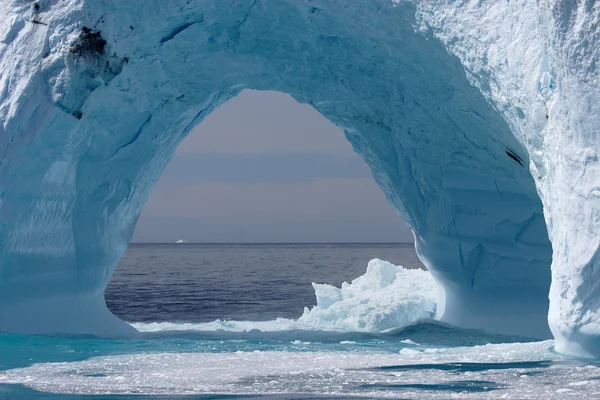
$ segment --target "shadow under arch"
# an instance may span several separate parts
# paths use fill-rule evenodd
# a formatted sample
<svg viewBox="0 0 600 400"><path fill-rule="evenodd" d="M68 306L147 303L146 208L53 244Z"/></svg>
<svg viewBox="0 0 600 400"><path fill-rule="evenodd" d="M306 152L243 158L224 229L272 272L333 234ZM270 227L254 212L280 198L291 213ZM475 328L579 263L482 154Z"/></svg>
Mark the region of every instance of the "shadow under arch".
<svg viewBox="0 0 600 400"><path fill-rule="evenodd" d="M170 2L158 5L158 10L148 10L143 0L107 5L97 29L106 33L110 49L105 62L112 63L110 53L127 54L127 61L105 86L89 86L93 73L106 72L102 63L73 64L71 85L67 90L65 108L81 110L81 119L68 122L77 127L63 139L70 149L48 159L48 170L60 162L72 166L72 178L51 187L42 184L30 210L53 194L64 193L73 204L66 212L72 225L57 234L69 236L73 245L49 264L65 274L51 285L40 285L41 297L60 298L60 305L38 302L18 293L19 285L4 292L5 282L18 282L24 271L14 268L0 284L5 297L16 296L24 307L0 312L2 329L10 331L111 334L126 329L106 310L102 293L131 237L138 216L156 180L184 136L210 112L245 89L274 90L287 93L300 102L308 104L345 131L345 135L372 170L374 178L398 214L404 218L415 233L417 251L439 284L437 318L462 327L483 329L493 332L543 338L551 336L546 322L550 281L551 248L535 184L528 169L528 156L498 112L467 79L463 66L428 32L415 32L415 10L409 5L395 6L376 2L349 7L338 3L323 8L304 2L260 0L252 3L207 1L181 8ZM4 262L35 264L47 259L46 254L4 254ZM130 18L132 6L149 26L134 26ZM71 302L66 294L78 297L77 310L65 314ZM378 20L366 20L363 15L378 15Z"/></svg>

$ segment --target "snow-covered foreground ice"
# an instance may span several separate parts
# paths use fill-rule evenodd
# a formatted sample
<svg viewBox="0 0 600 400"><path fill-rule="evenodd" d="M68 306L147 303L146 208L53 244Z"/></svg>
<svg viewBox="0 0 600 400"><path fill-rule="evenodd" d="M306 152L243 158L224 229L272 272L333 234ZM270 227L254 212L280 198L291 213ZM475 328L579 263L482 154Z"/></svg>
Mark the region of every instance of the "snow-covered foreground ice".
<svg viewBox="0 0 600 400"><path fill-rule="evenodd" d="M387 330L401 328L422 319L432 318L435 311L435 284L429 272L418 269L406 269L378 259L369 261L366 273L349 283L345 282L339 288L331 285L313 283L317 305L309 309L305 307L303 315L297 320L281 318L271 321L216 321L208 323L137 323L131 324L140 331L145 332L173 330L188 330L211 331L215 330L240 331L258 330L267 332L272 331L307 330L353 332L382 332Z"/></svg>
<svg viewBox="0 0 600 400"><path fill-rule="evenodd" d="M185 353L161 352L94 357L85 361L35 364L29 367L0 372L0 384L18 384L40 391L63 394L151 394L174 395L213 394L284 394L347 395L415 399L461 398L470 399L561 399L571 396L581 399L592 399L600 396L600 368L596 365L567 360L551 351L553 341L489 345L472 347L442 348L423 346L404 340L404 348L397 352L359 349L327 351L324 344L291 343L287 351L247 351L208 353Z"/></svg>

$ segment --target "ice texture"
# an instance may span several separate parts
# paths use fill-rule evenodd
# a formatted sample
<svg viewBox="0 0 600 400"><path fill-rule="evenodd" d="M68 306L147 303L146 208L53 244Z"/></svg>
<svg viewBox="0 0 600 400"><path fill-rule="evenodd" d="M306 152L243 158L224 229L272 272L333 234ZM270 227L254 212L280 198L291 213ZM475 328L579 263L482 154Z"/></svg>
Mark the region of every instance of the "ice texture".
<svg viewBox="0 0 600 400"><path fill-rule="evenodd" d="M353 350L320 350L318 345L309 351L297 351L298 344L292 343L284 350L275 351L200 352L176 353L163 351L99 356L80 361L39 363L23 368L0 371L0 384L21 384L39 391L64 394L95 395L115 395L126 394L174 396L214 395L287 395L292 392L297 397L304 396L415 399L530 399L543 400L568 398L565 393L579 399L596 399L600 390L598 366L570 362L551 350L551 340L533 343L495 344L481 346L448 348L409 345L398 352Z"/></svg>
<svg viewBox="0 0 600 400"><path fill-rule="evenodd" d="M340 288L326 284L313 284L317 301L317 305L309 309L305 308L304 312L297 322L300 326L328 330L379 332L406 326L418 320L432 317L435 311L435 286L429 272L416 269L411 270L377 259L370 261L365 274L355 279L350 283L344 282Z"/></svg>
<svg viewBox="0 0 600 400"><path fill-rule="evenodd" d="M587 0L462 1L445 0L365 1L253 0L230 2L211 0L118 1L77 0L31 1L13 0L0 2L0 328L10 332L128 334L132 329L107 312L102 293L132 235L137 218L153 186L181 140L214 109L244 89L282 91L311 106L341 128L357 153L362 155L391 205L413 229L418 253L437 283L437 319L464 327L544 338L554 335L558 352L600 357L600 240L600 165L598 160L600 3Z"/></svg>

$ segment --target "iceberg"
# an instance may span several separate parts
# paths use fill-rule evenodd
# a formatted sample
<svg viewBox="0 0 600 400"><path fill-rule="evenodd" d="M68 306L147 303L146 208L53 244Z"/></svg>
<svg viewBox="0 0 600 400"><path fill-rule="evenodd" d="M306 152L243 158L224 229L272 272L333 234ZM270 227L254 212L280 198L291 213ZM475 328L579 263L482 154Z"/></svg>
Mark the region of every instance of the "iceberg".
<svg viewBox="0 0 600 400"><path fill-rule="evenodd" d="M436 281L437 319L463 327L541 338L554 336L558 352L582 356L600 357L600 212L599 113L600 4L591 1L529 0L518 2L427 0L316 1L302 0L250 0L246 1L188 0L101 2L93 0L13 1L0 3L0 315L0 330L11 332L127 335L135 330L107 311L102 294L131 238L137 218L154 185L182 139L213 110L245 89L282 91L311 106L342 129L356 152L362 156L392 206L414 231L417 251ZM321 287L323 305L336 301L337 291Z"/></svg>

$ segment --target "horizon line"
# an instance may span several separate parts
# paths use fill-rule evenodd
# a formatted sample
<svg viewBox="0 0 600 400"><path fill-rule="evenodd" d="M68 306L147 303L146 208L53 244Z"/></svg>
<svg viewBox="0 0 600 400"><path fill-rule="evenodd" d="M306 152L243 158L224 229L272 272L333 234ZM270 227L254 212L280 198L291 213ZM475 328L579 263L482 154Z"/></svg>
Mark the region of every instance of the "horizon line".
<svg viewBox="0 0 600 400"><path fill-rule="evenodd" d="M312 245L321 244L414 244L414 242L290 242L223 242L188 242L184 243L168 242L152 242L131 242L128 244L190 244L213 245L275 245L298 244Z"/></svg>

